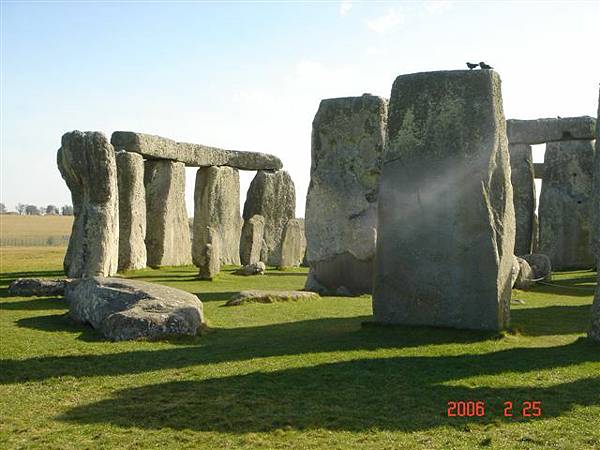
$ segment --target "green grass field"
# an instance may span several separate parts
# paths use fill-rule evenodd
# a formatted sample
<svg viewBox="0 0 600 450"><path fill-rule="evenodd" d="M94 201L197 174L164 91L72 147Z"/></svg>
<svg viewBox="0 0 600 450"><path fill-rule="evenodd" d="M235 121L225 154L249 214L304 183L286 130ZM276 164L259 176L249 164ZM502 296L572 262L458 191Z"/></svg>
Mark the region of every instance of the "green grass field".
<svg viewBox="0 0 600 450"><path fill-rule="evenodd" d="M585 338L595 283L594 272L561 273L555 277L554 286L541 286L530 292L514 291L514 297L526 303L512 305L513 331L500 336L474 332L425 328L361 326L371 315L370 296L354 298L327 297L316 301L222 307L231 294L244 288L302 289L306 270L272 271L261 277L239 277L226 270L216 282L196 281L194 267L131 272L127 276L180 288L200 296L212 331L204 336L159 342L105 342L90 328L71 324L66 316L67 306L62 298L9 298L5 287L17 276L60 277L63 249L38 247L26 249L2 248L0 337L1 343L0 391L2 406L0 447L5 448L362 448L536 448L585 449L600 448L600 348ZM447 417L447 401L485 400L486 417ZM542 417L522 418L520 412L523 401L541 401ZM513 418L502 416L504 401L514 402Z"/></svg>

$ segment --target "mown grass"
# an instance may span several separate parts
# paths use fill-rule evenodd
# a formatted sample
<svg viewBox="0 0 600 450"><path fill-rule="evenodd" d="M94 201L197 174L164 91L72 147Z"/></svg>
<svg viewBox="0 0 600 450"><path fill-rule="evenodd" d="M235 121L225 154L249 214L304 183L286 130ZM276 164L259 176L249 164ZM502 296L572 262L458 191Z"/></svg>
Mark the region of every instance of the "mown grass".
<svg viewBox="0 0 600 450"><path fill-rule="evenodd" d="M103 342L93 330L69 323L62 298L8 298L5 286L17 276L60 276L62 254L50 249L35 248L21 251L2 249L0 316L1 355L0 388L2 411L0 445L4 448L400 448L600 448L600 348L584 338L594 286L594 272L571 272L557 275L552 286L541 286L530 292L515 291L513 296L526 302L512 306L513 331L500 336L484 333L425 328L361 326L371 315L370 297L328 297L313 301L222 307L231 294L242 289L301 289L305 281L305 270L274 271L259 277L238 277L227 271L214 282L196 281L194 267L136 271L126 276L174 286L200 295L212 330L208 335L160 342ZM447 418L446 407L448 400L486 400L486 417ZM542 401L543 417L521 418L516 406L514 418L502 417L503 402L509 400L520 406L526 400Z"/></svg>

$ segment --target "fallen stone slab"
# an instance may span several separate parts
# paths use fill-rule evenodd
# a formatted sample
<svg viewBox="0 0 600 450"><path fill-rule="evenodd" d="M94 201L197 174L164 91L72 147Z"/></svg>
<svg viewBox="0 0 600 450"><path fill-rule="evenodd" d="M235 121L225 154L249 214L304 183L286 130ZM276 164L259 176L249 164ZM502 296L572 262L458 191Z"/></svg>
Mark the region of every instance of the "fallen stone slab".
<svg viewBox="0 0 600 450"><path fill-rule="evenodd" d="M196 335L204 321L202 302L193 294L177 289L160 285L134 280L115 278L94 277L76 280L68 284L65 290L65 297L69 302L69 315L75 322L88 324L102 333L104 337L114 341L129 340L141 338L155 339L176 335Z"/></svg>
<svg viewBox="0 0 600 450"><path fill-rule="evenodd" d="M238 306L247 303L269 303L286 302L304 300L313 300L321 298L317 293L305 291L269 291L249 290L247 291L242 291L232 297L226 304L226 306Z"/></svg>
<svg viewBox="0 0 600 450"><path fill-rule="evenodd" d="M233 272L236 275L248 276L257 275L263 275L266 269L266 265L263 262L259 261L255 263L248 264L240 268Z"/></svg>
<svg viewBox="0 0 600 450"><path fill-rule="evenodd" d="M520 143L533 145L556 141L583 140L592 140L596 138L596 119L589 116L581 116L577 117L555 118L544 118L532 120L523 120L513 119L507 120L507 135L509 143L513 144Z"/></svg>
<svg viewBox="0 0 600 450"><path fill-rule="evenodd" d="M64 295L65 288L69 280L64 279L54 280L31 278L20 278L10 283L8 291L11 296L20 296L24 297L31 296L60 296Z"/></svg>
<svg viewBox="0 0 600 450"><path fill-rule="evenodd" d="M125 131L117 131L112 134L111 142L116 149L138 153L149 159L166 159L181 162L188 166L202 167L215 166L227 166L244 170L277 170L283 167L281 160L273 155L255 152L248 152L222 149L199 144L185 143L154 135Z"/></svg>
<svg viewBox="0 0 600 450"><path fill-rule="evenodd" d="M533 278L537 280L541 280L550 281L552 272L552 267L550 259L547 255L536 253L532 254L524 255L519 256L527 262L533 271Z"/></svg>
<svg viewBox="0 0 600 450"><path fill-rule="evenodd" d="M465 329L498 330L509 326L515 223L509 157L499 75L493 71L459 71L422 72L400 76L394 81L389 106L387 145L379 185L377 239L373 300L374 321L384 324L441 326Z"/></svg>

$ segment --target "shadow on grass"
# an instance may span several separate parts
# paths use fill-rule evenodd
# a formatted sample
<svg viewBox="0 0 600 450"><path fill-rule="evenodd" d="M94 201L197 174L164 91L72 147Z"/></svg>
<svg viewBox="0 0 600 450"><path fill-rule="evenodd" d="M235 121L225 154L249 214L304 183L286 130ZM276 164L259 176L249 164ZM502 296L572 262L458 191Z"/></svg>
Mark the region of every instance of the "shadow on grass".
<svg viewBox="0 0 600 450"><path fill-rule="evenodd" d="M511 309L511 325L513 329L524 335L533 336L586 333L589 328L591 316L591 305L582 305L566 306L562 305L560 306L551 306L535 308L527 308Z"/></svg>
<svg viewBox="0 0 600 450"><path fill-rule="evenodd" d="M543 417L556 417L567 412L574 406L600 405L600 377L588 378L546 387L537 387L534 380L518 385L518 376L507 372L527 372L564 366L592 360L600 361L600 354L584 339L566 346L546 348L520 348L485 354L436 357L399 357L355 360L270 372L261 372L196 381L174 381L117 391L112 398L74 408L59 416L60 420L82 424L98 423L146 429L168 428L231 433L268 432L280 429L319 429L357 431L373 429L413 431L445 426L462 428L470 423L493 423L502 417L503 401L514 401L514 418L501 418L506 421L539 420L522 418L522 401L541 401ZM446 414L448 400L484 400L487 408L485 417L449 418ZM449 385L444 382L475 376L506 373L507 378L517 381L517 387L468 387L464 385Z"/></svg>
<svg viewBox="0 0 600 450"><path fill-rule="evenodd" d="M67 313L63 314L58 314L43 316L38 316L21 319L17 321L17 326L34 329L46 332L70 332L80 333L77 339L88 342L101 342L106 341L102 335L89 326L76 323L70 319Z"/></svg>
<svg viewBox="0 0 600 450"><path fill-rule="evenodd" d="M242 361L265 357L311 353L410 347L432 344L457 343L473 343L496 337L494 334L471 331L444 329L408 327L376 327L362 328L361 323L372 318L363 316L351 318L326 318L263 326L226 329L217 329L205 336L172 341L179 348L135 351L96 355L53 356L3 361L0 373L0 383L16 383L24 381L39 380L60 376L81 377L138 373L169 368L178 368L231 361ZM65 315L52 315L18 320L17 325L45 331L61 331L82 332L83 327L72 323ZM100 340L100 335L86 326L82 340Z"/></svg>
<svg viewBox="0 0 600 450"><path fill-rule="evenodd" d="M39 297L37 298L24 300L0 302L0 310L25 310L34 311L38 310L67 309L68 305L67 301L61 297Z"/></svg>
<svg viewBox="0 0 600 450"><path fill-rule="evenodd" d="M528 291L553 295L577 297L590 296L594 295L596 287L596 272L585 272L567 279L558 279L547 282L541 281Z"/></svg>

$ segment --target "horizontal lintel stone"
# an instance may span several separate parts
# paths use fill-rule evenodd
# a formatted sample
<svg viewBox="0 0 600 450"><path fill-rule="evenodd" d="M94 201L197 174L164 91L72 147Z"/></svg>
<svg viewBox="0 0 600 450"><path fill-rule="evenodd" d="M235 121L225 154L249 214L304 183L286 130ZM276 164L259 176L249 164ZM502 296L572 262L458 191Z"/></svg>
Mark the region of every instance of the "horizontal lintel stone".
<svg viewBox="0 0 600 450"><path fill-rule="evenodd" d="M520 143L532 145L558 141L573 140L592 140L596 138L596 119L589 116L578 116L580 117L550 118L545 118L530 120L523 120L513 119L507 120L507 135L509 143L514 144Z"/></svg>
<svg viewBox="0 0 600 450"><path fill-rule="evenodd" d="M111 141L116 150L123 150L138 153L149 159L166 159L181 162L188 166L202 167L211 166L228 166L243 170L279 170L283 166L281 160L273 155L255 152L248 152L232 150L228 150L197 144L179 142L163 137L140 133L124 131L117 131L112 134Z"/></svg>

